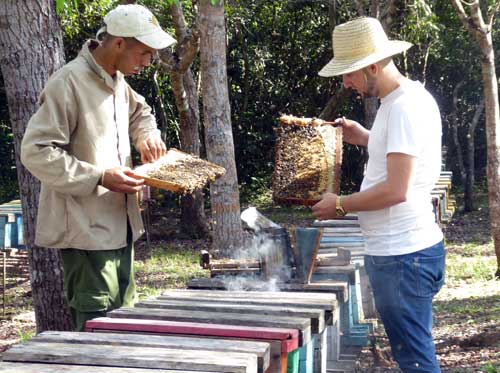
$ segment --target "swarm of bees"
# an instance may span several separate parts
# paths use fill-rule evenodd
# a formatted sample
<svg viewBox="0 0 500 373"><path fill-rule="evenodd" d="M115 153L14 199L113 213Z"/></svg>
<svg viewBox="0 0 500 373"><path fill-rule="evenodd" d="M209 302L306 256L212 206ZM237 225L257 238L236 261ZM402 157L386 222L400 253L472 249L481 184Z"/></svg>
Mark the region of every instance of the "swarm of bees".
<svg viewBox="0 0 500 373"><path fill-rule="evenodd" d="M342 128L324 124L333 124L316 118L300 118L289 115L285 115L280 118L280 125L277 129L277 138L275 157L275 168L273 178L273 198L276 203L285 203L310 205L318 201L325 192L334 192L338 193L339 189L342 142Z"/></svg>
<svg viewBox="0 0 500 373"><path fill-rule="evenodd" d="M159 180L175 182L183 187L183 193L189 194L196 190L204 187L208 182L213 181L221 174L220 167L216 166L201 159L194 157L190 159L179 160L176 164L165 164L150 172L148 176Z"/></svg>

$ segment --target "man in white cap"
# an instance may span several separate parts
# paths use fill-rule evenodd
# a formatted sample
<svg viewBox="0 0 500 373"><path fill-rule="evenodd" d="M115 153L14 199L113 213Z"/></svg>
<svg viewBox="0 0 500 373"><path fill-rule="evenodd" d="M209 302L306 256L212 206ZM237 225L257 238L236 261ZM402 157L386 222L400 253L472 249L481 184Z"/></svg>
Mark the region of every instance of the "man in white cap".
<svg viewBox="0 0 500 373"><path fill-rule="evenodd" d="M166 48L176 41L162 30L153 14L141 5L120 5L104 17L105 27L98 31L103 41L90 40L85 43L78 57L53 74L48 81L40 97L40 107L30 120L22 142L21 161L41 182L41 187L35 243L39 246L61 249L66 291L76 330L84 330L86 320L103 315L108 311L123 306L133 306L135 299L135 287L133 267L133 243L144 231L139 208L137 194L143 184L143 180L132 178L130 137L144 162L151 162L162 156L166 150L150 108L142 97L125 82L124 76L138 74L149 65L156 50Z"/></svg>
<svg viewBox="0 0 500 373"><path fill-rule="evenodd" d="M440 174L441 160L441 121L438 107L434 99L419 82L412 81L403 76L394 64L391 57L411 47L410 43L388 39L379 21L373 18L360 18L335 27L332 35L334 58L319 72L321 76L342 76L344 86L355 90L363 96L374 96L380 98L381 103L371 130L367 130L355 121L339 118L336 123L343 125L345 142L368 147L369 159L360 192L343 196L327 193L313 208L313 214L319 219L328 219L343 215L347 212L357 212L366 247L365 266L373 289L376 305L390 342L393 356L404 372L439 372L432 335L432 299L444 283L445 250L443 244L443 235L435 219L430 193Z"/></svg>

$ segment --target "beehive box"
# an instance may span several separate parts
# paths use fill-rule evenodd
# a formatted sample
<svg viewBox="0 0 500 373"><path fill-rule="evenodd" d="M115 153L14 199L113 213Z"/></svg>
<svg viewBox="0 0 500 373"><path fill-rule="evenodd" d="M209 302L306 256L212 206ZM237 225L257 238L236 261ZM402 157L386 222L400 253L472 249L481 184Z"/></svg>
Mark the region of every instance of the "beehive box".
<svg viewBox="0 0 500 373"><path fill-rule="evenodd" d="M275 157L275 168L273 178L273 198L275 203L288 204L312 205L319 201L325 192L339 193L340 187L342 152L342 128L333 126L323 121L315 119L300 118L296 121L284 120L282 116L277 132L277 137Z"/></svg>
<svg viewBox="0 0 500 373"><path fill-rule="evenodd" d="M170 149L167 154L153 163L145 164L134 169L134 173L136 177L144 179L145 184L151 186L171 191L176 193L189 194L224 175L226 169L215 164L175 149Z"/></svg>

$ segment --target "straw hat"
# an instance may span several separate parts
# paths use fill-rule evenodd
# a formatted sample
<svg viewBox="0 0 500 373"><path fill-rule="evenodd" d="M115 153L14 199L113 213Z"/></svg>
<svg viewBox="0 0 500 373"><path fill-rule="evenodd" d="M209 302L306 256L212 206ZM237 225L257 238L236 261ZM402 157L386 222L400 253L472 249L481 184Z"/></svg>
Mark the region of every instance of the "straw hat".
<svg viewBox="0 0 500 373"><path fill-rule="evenodd" d="M402 52L413 46L408 42L396 40L389 40L377 18L363 17L337 26L332 33L332 38L334 57L319 73L320 76L327 77L341 75L361 69L386 58Z"/></svg>

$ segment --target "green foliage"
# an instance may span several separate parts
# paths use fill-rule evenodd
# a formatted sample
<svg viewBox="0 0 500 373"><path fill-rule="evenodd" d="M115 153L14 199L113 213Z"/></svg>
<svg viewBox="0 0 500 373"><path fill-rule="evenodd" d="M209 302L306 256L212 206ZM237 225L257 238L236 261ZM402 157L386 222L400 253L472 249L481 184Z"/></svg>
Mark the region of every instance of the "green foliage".
<svg viewBox="0 0 500 373"><path fill-rule="evenodd" d="M500 364L497 364L489 363L485 365L484 364L481 368L481 371L487 373L500 373Z"/></svg>
<svg viewBox="0 0 500 373"><path fill-rule="evenodd" d="M9 125L5 122L0 120L0 154L2 154L2 161L0 164L0 204L18 198L19 193L18 188L17 175L15 163L13 135Z"/></svg>
<svg viewBox="0 0 500 373"><path fill-rule="evenodd" d="M79 50L80 45L74 46L75 43L82 44L84 40L94 37L96 32L100 26L103 18L105 14L120 2L116 0L78 1L73 1L65 0L63 10L59 12L61 19L61 25L63 29L65 38L64 40L65 48L71 52L67 57L68 60L74 58Z"/></svg>
<svg viewBox="0 0 500 373"><path fill-rule="evenodd" d="M318 116L327 101L332 82L317 75L322 66L331 58L328 24L328 7L320 2L310 2L298 4L284 1L269 1L263 2L238 0L230 3L226 9L228 41L228 74L234 139L239 181L244 185L250 185L255 182L255 177L269 182L273 168L274 156L273 152L275 137L273 129L277 124L277 118L284 113L308 116Z"/></svg>
<svg viewBox="0 0 500 373"><path fill-rule="evenodd" d="M318 77L317 73L332 57L329 10L327 1L235 0L224 2L227 31L227 55L228 81L238 177L245 200L254 201L268 198L274 159L275 128L280 114L318 116L332 95L340 91L342 85L340 79L326 79ZM456 155L447 117L451 110L451 98L454 87L464 79L464 89L460 92L459 117L464 125L458 131L463 144L466 140L465 124L470 122L476 106L482 97L481 73L478 46L461 24L448 0L431 1L408 2L399 6L394 16L390 37L408 40L415 45L398 63L413 78L426 81L428 88L438 100L444 119L443 144L449 147L447 167L455 171ZM121 2L117 0L55 0L64 32L64 42L67 61L75 57L86 39L94 37L106 13ZM165 104L168 123L163 129L169 146L179 146L178 136L179 116L173 98L170 77L163 71L158 72L159 93L151 83L154 70L152 66L140 76L127 78L133 88L146 97L154 111L158 113L160 100ZM345 146L342 176L344 192L357 190L362 177L361 152L356 147ZM145 0L137 2L150 8L167 31L174 35L169 9L174 4L181 4L179 0ZM476 163L478 176L484 173L486 161L484 117L476 130ZM363 106L358 97L354 96L344 106L338 105L335 115L344 115L363 122ZM335 23L342 23L358 15L352 2L337 2ZM14 161L0 170L3 186L0 196L12 185L5 181L9 177L16 183ZM195 15L191 0L183 0L182 5L188 25L192 24ZM11 139L4 131L0 136L0 147L11 146ZM493 35L495 46L500 40L500 28L493 26ZM8 124L6 111L0 110L0 123ZM195 77L199 78L199 60L192 67ZM481 2L492 8L495 1ZM210 0L213 5L219 4L220 0Z"/></svg>
<svg viewBox="0 0 500 373"><path fill-rule="evenodd" d="M18 332L21 342L27 342L33 338L34 334L34 332L30 330L26 331L22 330L19 330Z"/></svg>

